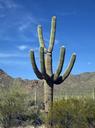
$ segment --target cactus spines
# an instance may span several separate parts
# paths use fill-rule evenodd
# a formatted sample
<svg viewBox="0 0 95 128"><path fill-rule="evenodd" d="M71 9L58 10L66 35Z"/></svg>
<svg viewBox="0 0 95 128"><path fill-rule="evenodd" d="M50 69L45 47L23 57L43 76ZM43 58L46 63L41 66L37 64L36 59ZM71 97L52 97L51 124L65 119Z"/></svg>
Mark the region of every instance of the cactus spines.
<svg viewBox="0 0 95 128"><path fill-rule="evenodd" d="M45 48L45 46L42 33L42 28L39 24L38 29L38 35L40 46L40 59L41 71L39 71L39 69L37 67L35 60L35 58L33 50L30 53L32 66L36 75L39 79L44 79L44 98L45 112L48 112L49 108L50 103L51 104L51 108L52 110L53 102L53 94L54 84L59 84L63 82L69 75L74 65L76 59L76 55L74 52L72 55L70 62L65 71L63 75L61 77L60 74L62 72L62 68L64 63L65 53L65 48L63 47L61 47L60 54L59 64L57 69L55 73L53 73L52 66L52 53L55 40L56 24L56 18L54 15L52 18L51 25L51 29L50 40L48 49Z"/></svg>

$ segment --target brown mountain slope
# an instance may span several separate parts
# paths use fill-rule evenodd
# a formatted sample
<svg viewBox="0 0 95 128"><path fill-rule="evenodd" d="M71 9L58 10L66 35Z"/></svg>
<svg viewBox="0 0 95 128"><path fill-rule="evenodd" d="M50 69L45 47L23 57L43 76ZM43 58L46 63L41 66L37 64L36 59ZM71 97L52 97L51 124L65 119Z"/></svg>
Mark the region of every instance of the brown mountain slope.
<svg viewBox="0 0 95 128"><path fill-rule="evenodd" d="M92 96L94 95L95 81L95 72L89 73L88 71L87 73L83 73L78 75L71 75L65 80L67 81L63 81L65 82L59 85L56 85L55 88L54 95L55 93L55 98L58 97L63 97L65 94L65 96L70 95L70 96L73 95L77 95L81 96L88 95ZM38 80L24 80L20 78L13 78L10 76L5 72L1 69L0 70L0 84L1 86L5 86L6 88L6 86L14 84L18 84L18 83L22 85L27 88L27 89L32 90L34 96L35 91L35 87L37 92L38 97L41 96L43 97L43 82Z"/></svg>

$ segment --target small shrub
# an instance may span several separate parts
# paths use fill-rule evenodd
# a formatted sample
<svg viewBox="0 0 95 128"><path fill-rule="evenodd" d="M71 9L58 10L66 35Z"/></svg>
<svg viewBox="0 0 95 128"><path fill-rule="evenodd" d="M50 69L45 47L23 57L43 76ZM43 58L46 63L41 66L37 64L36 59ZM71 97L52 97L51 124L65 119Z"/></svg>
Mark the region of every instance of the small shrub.
<svg viewBox="0 0 95 128"><path fill-rule="evenodd" d="M9 128L12 124L14 118L15 120L17 116L18 118L18 115L24 114L26 110L27 105L26 104L27 93L23 87L19 85L12 85L14 86L10 86L7 88L0 88L0 122L4 128Z"/></svg>
<svg viewBox="0 0 95 128"><path fill-rule="evenodd" d="M66 100L65 99L58 101L54 102L53 110L49 114L48 119L48 123L52 122L52 123L54 126L54 128L86 128L95 127L95 104L94 100L90 99L70 99ZM51 113L52 113L52 117L51 118Z"/></svg>

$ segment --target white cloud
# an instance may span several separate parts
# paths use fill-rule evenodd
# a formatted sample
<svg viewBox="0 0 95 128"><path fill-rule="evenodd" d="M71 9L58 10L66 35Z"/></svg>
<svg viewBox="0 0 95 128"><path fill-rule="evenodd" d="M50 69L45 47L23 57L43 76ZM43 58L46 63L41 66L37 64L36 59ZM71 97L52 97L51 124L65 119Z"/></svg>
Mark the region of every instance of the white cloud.
<svg viewBox="0 0 95 128"><path fill-rule="evenodd" d="M15 54L7 53L9 54L5 53L0 53L0 58L4 58L15 57L19 57L17 56L19 55Z"/></svg>
<svg viewBox="0 0 95 128"><path fill-rule="evenodd" d="M18 49L22 51L28 49L29 46L25 45L21 45L17 47L19 48Z"/></svg>

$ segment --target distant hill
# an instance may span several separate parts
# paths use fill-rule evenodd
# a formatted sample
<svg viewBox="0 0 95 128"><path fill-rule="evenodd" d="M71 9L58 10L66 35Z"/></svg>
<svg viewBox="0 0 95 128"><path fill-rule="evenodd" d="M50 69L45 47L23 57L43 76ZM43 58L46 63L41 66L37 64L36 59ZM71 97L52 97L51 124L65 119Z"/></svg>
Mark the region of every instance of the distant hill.
<svg viewBox="0 0 95 128"><path fill-rule="evenodd" d="M86 72L88 73L84 73L77 75L70 75L63 83L59 85L55 85L54 92L55 98L59 98L65 96L78 96L76 95L81 96L94 96L95 86L95 72ZM20 84L28 89L32 91L32 92L34 96L35 91L35 87L37 92L38 97L43 97L44 92L42 91L44 90L43 81L37 80L30 80L18 78L13 78L13 77L8 75L6 72L1 69L0 70L0 86L6 87L10 85L16 84Z"/></svg>
<svg viewBox="0 0 95 128"><path fill-rule="evenodd" d="M18 84L18 83L24 86L27 86L28 88L28 86L32 88L35 86L41 85L39 84L43 82L36 80L30 80L24 79L26 80L19 78L21 77L17 78L13 78L13 77L8 75L6 72L1 69L0 70L0 86L6 86L4 87L14 84Z"/></svg>

